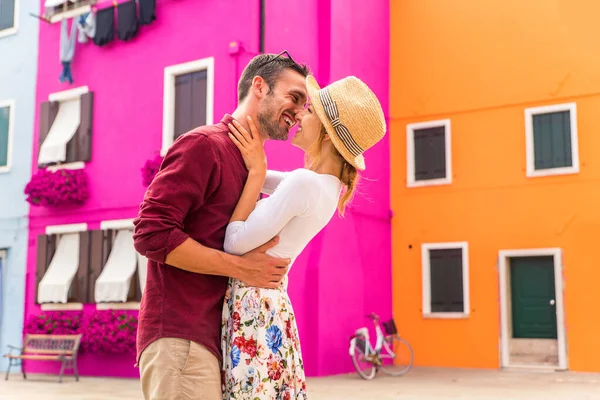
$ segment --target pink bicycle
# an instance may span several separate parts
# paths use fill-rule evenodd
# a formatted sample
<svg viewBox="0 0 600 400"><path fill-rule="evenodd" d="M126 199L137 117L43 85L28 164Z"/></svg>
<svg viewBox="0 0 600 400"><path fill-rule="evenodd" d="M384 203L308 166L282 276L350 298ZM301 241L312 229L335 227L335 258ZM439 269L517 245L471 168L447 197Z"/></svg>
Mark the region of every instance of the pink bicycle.
<svg viewBox="0 0 600 400"><path fill-rule="evenodd" d="M371 319L375 325L376 339L375 347L372 347L369 338L369 331L366 326L356 330L355 334L350 339L350 347L349 352L354 366L360 377L366 380L370 380L374 378L379 368L388 375L399 376L406 374L412 366L414 355L413 350L409 343L398 335L394 319L384 322L380 325L379 320L379 315L372 313L366 317ZM386 366L386 360L391 360L391 363L388 361ZM385 334L380 326L385 330ZM392 361L399 360L395 363Z"/></svg>

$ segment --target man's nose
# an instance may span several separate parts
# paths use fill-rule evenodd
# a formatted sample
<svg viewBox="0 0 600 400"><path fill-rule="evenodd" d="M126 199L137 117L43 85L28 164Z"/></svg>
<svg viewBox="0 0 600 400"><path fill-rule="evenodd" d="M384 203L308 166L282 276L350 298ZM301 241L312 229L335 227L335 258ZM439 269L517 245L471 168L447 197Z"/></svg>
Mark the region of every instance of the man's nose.
<svg viewBox="0 0 600 400"><path fill-rule="evenodd" d="M303 109L301 110L296 112L295 117L296 121L299 122L300 122L304 115L306 111Z"/></svg>

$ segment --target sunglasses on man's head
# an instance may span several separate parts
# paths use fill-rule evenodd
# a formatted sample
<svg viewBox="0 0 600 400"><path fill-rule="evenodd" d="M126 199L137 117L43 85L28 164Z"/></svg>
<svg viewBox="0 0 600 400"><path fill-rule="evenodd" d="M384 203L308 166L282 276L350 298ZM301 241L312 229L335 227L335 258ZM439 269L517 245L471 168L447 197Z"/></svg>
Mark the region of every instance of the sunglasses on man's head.
<svg viewBox="0 0 600 400"><path fill-rule="evenodd" d="M293 62L295 63L295 61L291 56L287 50L283 50L283 51L274 57L270 58L259 65L256 69L259 69L263 67L271 62L275 61L275 60L284 55L287 55L287 59L288 58Z"/></svg>

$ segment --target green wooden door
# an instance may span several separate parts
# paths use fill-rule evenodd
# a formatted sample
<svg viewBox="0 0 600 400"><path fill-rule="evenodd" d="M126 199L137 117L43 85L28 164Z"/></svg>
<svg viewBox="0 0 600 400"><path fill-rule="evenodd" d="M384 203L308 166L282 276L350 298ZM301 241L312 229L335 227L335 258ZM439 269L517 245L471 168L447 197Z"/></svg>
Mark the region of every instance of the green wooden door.
<svg viewBox="0 0 600 400"><path fill-rule="evenodd" d="M510 259L510 271L513 338L557 338L554 263L553 256L537 256L535 257L515 257Z"/></svg>

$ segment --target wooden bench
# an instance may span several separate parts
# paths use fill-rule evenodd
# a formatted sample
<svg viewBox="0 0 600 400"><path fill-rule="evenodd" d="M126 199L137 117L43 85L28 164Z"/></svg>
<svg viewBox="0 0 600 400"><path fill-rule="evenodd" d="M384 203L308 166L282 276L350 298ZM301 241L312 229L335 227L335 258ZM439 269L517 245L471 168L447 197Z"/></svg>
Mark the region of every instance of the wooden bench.
<svg viewBox="0 0 600 400"><path fill-rule="evenodd" d="M82 335L60 335L38 334L25 334L23 349L13 346L8 346L10 349L9 353L3 356L9 359L9 365L6 374L5 380L8 380L10 370L12 366L20 366L24 379L28 378L27 377L23 367L23 360L57 361L61 361L61 367L59 375L59 382L62 382L62 377L65 369L72 369L77 382L79 378L77 366L77 355ZM20 354L13 354L13 351L20 351Z"/></svg>

